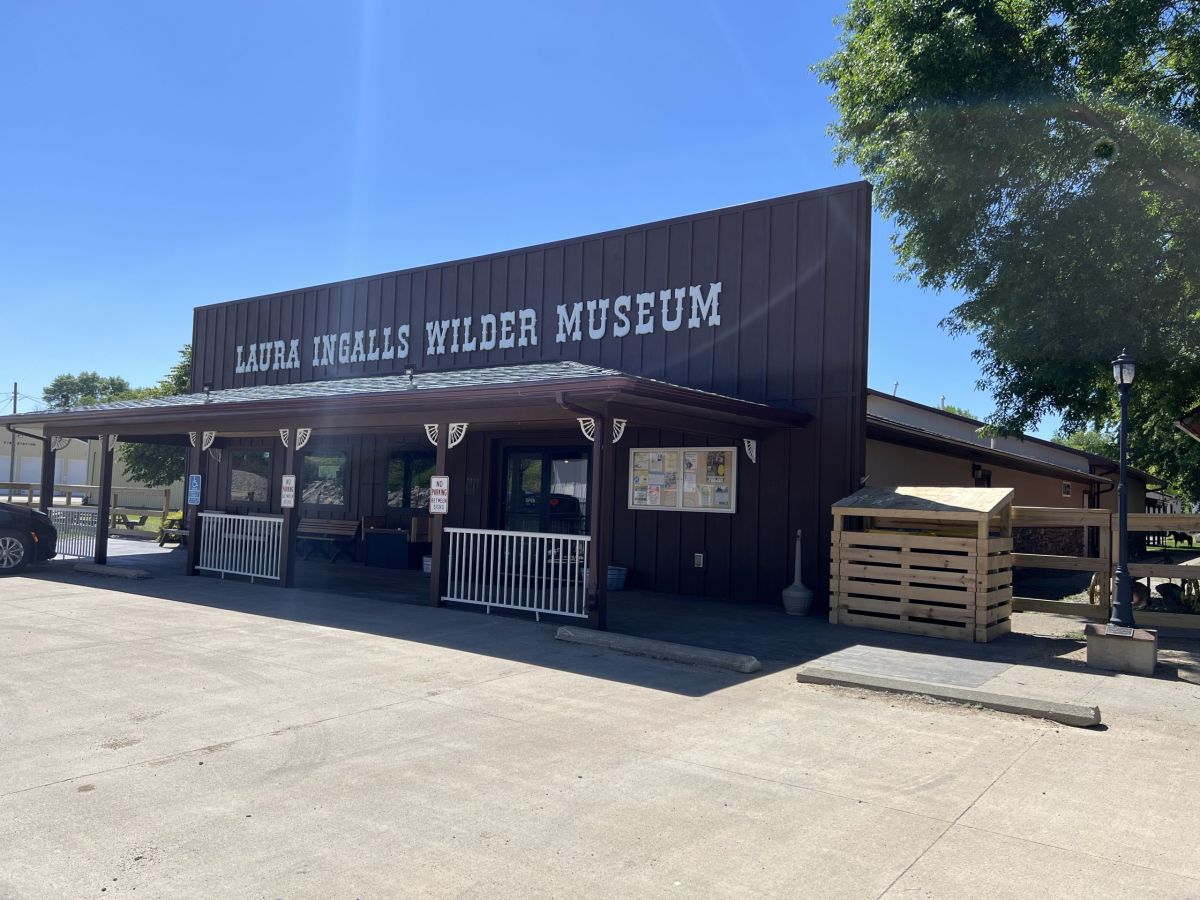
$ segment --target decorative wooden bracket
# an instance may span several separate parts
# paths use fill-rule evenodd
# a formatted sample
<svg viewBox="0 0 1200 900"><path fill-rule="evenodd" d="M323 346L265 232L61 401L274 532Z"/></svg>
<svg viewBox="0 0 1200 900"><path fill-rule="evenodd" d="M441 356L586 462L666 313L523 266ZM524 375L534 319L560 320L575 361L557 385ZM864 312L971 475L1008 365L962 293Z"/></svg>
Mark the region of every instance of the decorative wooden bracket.
<svg viewBox="0 0 1200 900"><path fill-rule="evenodd" d="M108 434L106 437L106 451L109 452L113 451L119 436L115 434Z"/></svg>
<svg viewBox="0 0 1200 900"><path fill-rule="evenodd" d="M467 432L469 423L460 423L449 423L447 447L453 448L460 444L465 437ZM437 423L423 425L428 440L436 447L440 428Z"/></svg>
<svg viewBox="0 0 1200 900"><path fill-rule="evenodd" d="M591 417L580 417L577 419L583 434L590 442L594 442L595 436L595 419ZM625 431L627 424L627 419L614 418L612 424L612 441L614 444L619 442Z"/></svg>
<svg viewBox="0 0 1200 900"><path fill-rule="evenodd" d="M310 427L308 428L298 428L296 431L296 444L295 448L297 451L303 449L309 441L313 429Z"/></svg>
<svg viewBox="0 0 1200 900"><path fill-rule="evenodd" d="M278 431L280 439L285 449L289 448L290 434L290 430L285 428Z"/></svg>
<svg viewBox="0 0 1200 900"><path fill-rule="evenodd" d="M752 463L757 463L757 440L745 438L747 439L743 439L743 445L747 456Z"/></svg>
<svg viewBox="0 0 1200 900"><path fill-rule="evenodd" d="M189 439L191 446L196 447L198 436L200 439L200 449L205 452L211 447L216 436L216 431L206 431L201 434L196 432L189 432Z"/></svg>
<svg viewBox="0 0 1200 900"><path fill-rule="evenodd" d="M51 436L49 439L52 452L57 452L62 450L69 445L71 438L63 436Z"/></svg>

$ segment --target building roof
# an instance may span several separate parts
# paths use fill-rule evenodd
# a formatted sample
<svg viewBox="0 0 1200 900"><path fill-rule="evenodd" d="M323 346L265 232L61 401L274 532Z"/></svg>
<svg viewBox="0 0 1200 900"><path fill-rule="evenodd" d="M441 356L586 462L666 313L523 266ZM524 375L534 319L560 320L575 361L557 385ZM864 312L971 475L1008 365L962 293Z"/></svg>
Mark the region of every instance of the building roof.
<svg viewBox="0 0 1200 900"><path fill-rule="evenodd" d="M954 438L904 423L900 423L872 414L867 415L867 437L980 462L1078 483L1108 485L1112 483L1111 479L1080 470Z"/></svg>
<svg viewBox="0 0 1200 900"><path fill-rule="evenodd" d="M1200 405L1183 414L1175 425L1194 439L1200 441Z"/></svg>
<svg viewBox="0 0 1200 900"><path fill-rule="evenodd" d="M128 400L62 410L48 410L0 417L0 425L41 424L53 433L118 431L122 434L177 433L200 430L220 421L227 431L236 424L240 434L255 426L268 433L275 419L302 426L315 421L346 424L374 415L396 423L408 415L414 424L465 415L468 421L504 421L534 409L551 409L558 418L587 413L597 404L619 404L620 411L675 412L757 427L801 426L812 417L802 411L744 400L573 361L552 362L419 373L411 379L406 375L372 376L268 386L250 386L208 392Z"/></svg>
<svg viewBox="0 0 1200 900"><path fill-rule="evenodd" d="M1090 473L1095 469L1106 469L1114 473L1119 469L1119 463L1107 457L1079 449L1068 445L1026 434L1015 437L1020 441L1050 448L1075 455L1087 463ZM869 394L925 411L959 422L971 424L979 429L987 424L971 417L964 416L868 387ZM988 448L981 448L1015 459L1031 460L1042 465L1073 472L1079 475L1080 471L1016 453ZM1156 478L1149 473L1129 465L1127 471L1135 477L1148 483L1156 483ZM941 434L904 423L896 423L883 417L875 417L905 428L912 428L928 434ZM975 448L979 445L948 436L941 435L958 444ZM1200 423L1200 408L1196 408L1197 420ZM1101 478L1102 483L1111 483L1111 479Z"/></svg>

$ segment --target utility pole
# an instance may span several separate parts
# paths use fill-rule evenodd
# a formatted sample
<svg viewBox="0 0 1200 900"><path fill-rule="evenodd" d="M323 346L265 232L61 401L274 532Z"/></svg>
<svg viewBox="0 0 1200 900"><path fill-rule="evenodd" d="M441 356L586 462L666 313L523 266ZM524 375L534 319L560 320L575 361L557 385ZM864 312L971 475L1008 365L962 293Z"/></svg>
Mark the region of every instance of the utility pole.
<svg viewBox="0 0 1200 900"><path fill-rule="evenodd" d="M10 448L10 454L8 499L11 503L14 498L14 489L11 483L15 481L16 434L9 430ZM15 381L13 386L12 407L12 414L17 415L18 391L18 385Z"/></svg>

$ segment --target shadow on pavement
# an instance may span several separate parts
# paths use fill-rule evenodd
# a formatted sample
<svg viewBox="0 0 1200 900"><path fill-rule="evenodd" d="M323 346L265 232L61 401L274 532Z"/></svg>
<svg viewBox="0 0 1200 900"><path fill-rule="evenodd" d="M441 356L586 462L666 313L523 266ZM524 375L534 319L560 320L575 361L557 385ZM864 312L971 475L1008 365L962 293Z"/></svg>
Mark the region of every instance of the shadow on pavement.
<svg viewBox="0 0 1200 900"><path fill-rule="evenodd" d="M635 591L612 592L609 596L610 631L757 656L764 666L759 674L749 675L643 660L552 640L557 625L580 620L532 621L527 614L485 614L482 610L434 608L427 605L427 577L419 572L368 569L352 564L309 563L297 579L301 586L291 589L240 580L182 576L186 550L133 541L112 541L110 565L142 567L154 576L143 580L110 579L73 572L74 560L57 560L29 572L36 577L104 587L108 590L283 620L395 638L695 696L703 695L753 678L813 663L866 673L918 679L959 686L977 686L1016 664L1096 674L1070 655L1084 646L1081 638L1015 633L989 644L977 644L831 625L822 616L790 617L780 607ZM1196 656L1190 656L1193 671L1200 669Z"/></svg>

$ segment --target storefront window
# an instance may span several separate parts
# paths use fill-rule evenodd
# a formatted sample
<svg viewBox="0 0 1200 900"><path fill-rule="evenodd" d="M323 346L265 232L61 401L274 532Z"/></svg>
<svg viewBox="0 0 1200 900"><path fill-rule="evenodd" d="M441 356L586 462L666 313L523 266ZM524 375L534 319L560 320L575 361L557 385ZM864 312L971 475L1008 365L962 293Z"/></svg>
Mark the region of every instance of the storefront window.
<svg viewBox="0 0 1200 900"><path fill-rule="evenodd" d="M392 508L428 509L430 481L435 469L437 455L430 451L403 451L392 454L389 460L387 490L387 505Z"/></svg>
<svg viewBox="0 0 1200 900"><path fill-rule="evenodd" d="M255 450L234 450L231 454L230 500L234 502L262 504L268 502L270 478L270 452Z"/></svg>
<svg viewBox="0 0 1200 900"><path fill-rule="evenodd" d="M586 534L588 529L588 485L589 455L587 449L577 448L511 449L506 455L504 497L505 529L515 531L575 534Z"/></svg>
<svg viewBox="0 0 1200 900"><path fill-rule="evenodd" d="M302 471L302 504L312 506L344 506L347 463L344 451L320 454L309 454L304 457Z"/></svg>

